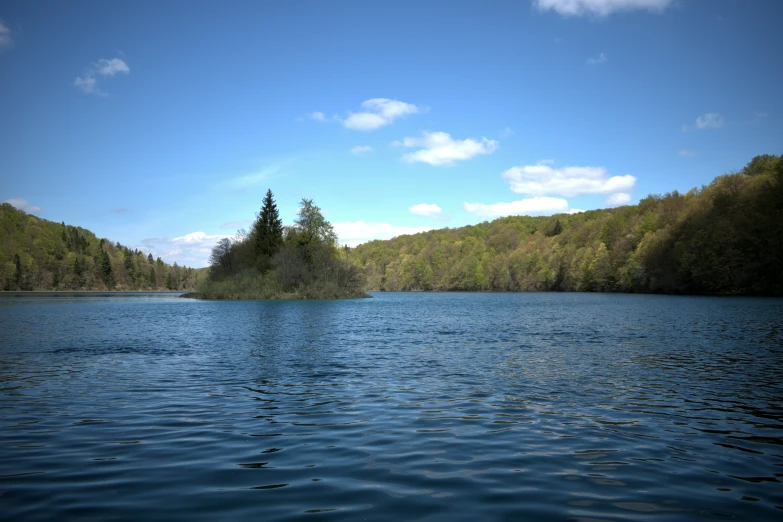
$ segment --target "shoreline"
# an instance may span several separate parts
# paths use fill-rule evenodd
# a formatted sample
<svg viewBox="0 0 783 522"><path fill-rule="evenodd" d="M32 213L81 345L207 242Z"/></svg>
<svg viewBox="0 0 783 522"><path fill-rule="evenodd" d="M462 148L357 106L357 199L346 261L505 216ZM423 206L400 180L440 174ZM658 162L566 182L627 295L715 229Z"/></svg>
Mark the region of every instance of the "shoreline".
<svg viewBox="0 0 783 522"><path fill-rule="evenodd" d="M298 294L282 294L270 297L243 297L239 296L235 297L218 298L212 297L206 297L202 294L198 292L187 292L179 296L180 298L193 299L207 301L255 301L260 300L277 301L329 300L340 300L373 298L373 296L364 291L361 295L356 295L333 297L309 297Z"/></svg>

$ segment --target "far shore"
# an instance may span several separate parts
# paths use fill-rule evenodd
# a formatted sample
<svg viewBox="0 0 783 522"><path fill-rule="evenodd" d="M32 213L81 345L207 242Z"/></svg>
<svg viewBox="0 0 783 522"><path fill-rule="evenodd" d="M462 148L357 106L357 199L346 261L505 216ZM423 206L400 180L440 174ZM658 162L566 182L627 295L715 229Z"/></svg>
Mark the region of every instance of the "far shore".
<svg viewBox="0 0 783 522"><path fill-rule="evenodd" d="M187 292L179 296L182 298L216 301L235 300L334 300L357 299L372 298L373 296L365 292L354 295L339 296L317 297L310 297L297 293L283 293L268 297L246 297L239 295L233 295L221 298L209 297L205 297L202 293L196 292Z"/></svg>

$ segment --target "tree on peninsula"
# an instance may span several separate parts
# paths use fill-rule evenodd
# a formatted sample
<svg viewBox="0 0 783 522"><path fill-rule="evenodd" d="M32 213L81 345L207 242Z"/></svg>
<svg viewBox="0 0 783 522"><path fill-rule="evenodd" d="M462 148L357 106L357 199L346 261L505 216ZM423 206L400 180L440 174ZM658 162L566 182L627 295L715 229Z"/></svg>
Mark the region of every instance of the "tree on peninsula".
<svg viewBox="0 0 783 522"><path fill-rule="evenodd" d="M250 298L314 298L323 299L353 297L365 297L360 269L348 262L348 252L338 247L337 238L332 226L312 199L302 199L297 217L291 226L283 226L270 189L266 194L263 207L256 220L250 233L239 231L235 237L222 239L212 250L209 280L199 287L198 293L201 297L223 299Z"/></svg>
<svg viewBox="0 0 783 522"><path fill-rule="evenodd" d="M279 249L283 242L283 226L282 221L279 216L279 212L271 190L268 190L264 199L262 208L253 225L251 235L254 239L255 247L255 257L261 269L266 270L272 257Z"/></svg>

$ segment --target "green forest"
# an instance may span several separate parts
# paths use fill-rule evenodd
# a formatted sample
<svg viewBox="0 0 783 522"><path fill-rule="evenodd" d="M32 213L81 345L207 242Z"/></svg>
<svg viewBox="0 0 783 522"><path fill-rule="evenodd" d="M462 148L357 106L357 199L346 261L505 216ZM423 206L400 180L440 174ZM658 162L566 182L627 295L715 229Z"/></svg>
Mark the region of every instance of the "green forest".
<svg viewBox="0 0 783 522"><path fill-rule="evenodd" d="M773 154L755 157L741 172L720 176L711 183L683 194L676 192L647 196L638 205L545 217L514 216L454 229L444 229L362 244L351 251L350 260L363 270L368 290L383 291L450 290L479 291L566 291L783 295L783 159Z"/></svg>
<svg viewBox="0 0 783 522"><path fill-rule="evenodd" d="M284 227L270 190L250 230L221 240L212 251L208 270L168 265L159 258L98 237L83 228L52 222L26 213L7 204L0 205L0 288L6 291L33 290L168 290L194 291L193 297L221 299L328 298L363 297L365 291L563 291L783 295L783 158L774 154L757 156L739 172L720 176L702 188L645 197L637 205L544 217L513 216L455 229L444 229L341 248L332 227L312 200L302 199L295 223Z"/></svg>
<svg viewBox="0 0 783 522"><path fill-rule="evenodd" d="M205 270L166 264L159 258L105 239L99 239L89 230L42 219L19 210L4 202L0 207L0 289L7 291L50 291L54 290L85 291L165 291L190 290L196 287L205 276Z"/></svg>
<svg viewBox="0 0 783 522"><path fill-rule="evenodd" d="M272 192L268 189L261 209L249 231L241 231L233 238L223 238L211 252L209 277L198 288L193 297L212 299L325 299L367 297L363 290L364 282L360 269L347 261L347 249L340 249L332 226L324 217L319 207L309 199L302 199L295 223L289 226L283 226Z"/></svg>

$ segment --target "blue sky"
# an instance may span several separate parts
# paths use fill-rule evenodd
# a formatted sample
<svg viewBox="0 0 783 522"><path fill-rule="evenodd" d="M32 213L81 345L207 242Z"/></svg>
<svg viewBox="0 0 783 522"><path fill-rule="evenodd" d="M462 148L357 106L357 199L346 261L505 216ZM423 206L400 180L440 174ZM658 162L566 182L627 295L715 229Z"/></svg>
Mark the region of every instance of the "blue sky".
<svg viewBox="0 0 783 522"><path fill-rule="evenodd" d="M739 169L756 154L781 152L783 141L779 24L783 14L781 1L615 0L417 1L384 2L86 2L2 2L0 15L0 198L45 218L90 228L96 234L188 266L204 266L213 241L247 225L257 212L267 187L273 190L286 225L292 223L301 197L313 198L347 245L432 228L463 226L511 214L541 215L634 203L647 194L689 189L709 182L717 175Z"/></svg>

